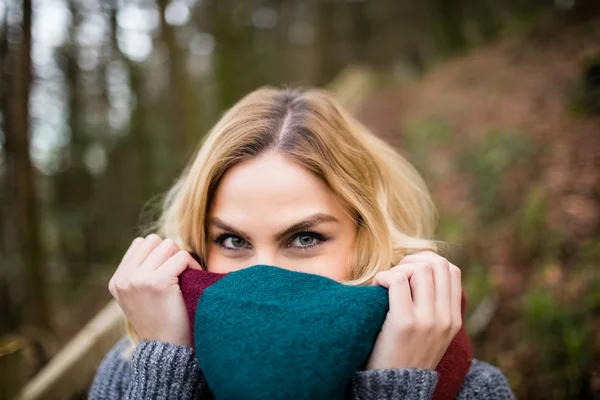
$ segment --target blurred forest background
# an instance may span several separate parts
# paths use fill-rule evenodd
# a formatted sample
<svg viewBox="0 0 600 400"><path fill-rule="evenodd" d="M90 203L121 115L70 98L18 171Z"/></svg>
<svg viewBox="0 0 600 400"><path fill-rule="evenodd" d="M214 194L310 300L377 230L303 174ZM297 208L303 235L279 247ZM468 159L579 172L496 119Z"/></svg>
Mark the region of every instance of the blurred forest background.
<svg viewBox="0 0 600 400"><path fill-rule="evenodd" d="M19 373L26 379L32 376L110 300L106 284L131 240L156 216L157 204L203 136L225 110L248 91L265 84L354 88L348 95L359 118L413 161L429 182L440 210L439 238L448 243L447 256L464 271L464 283L469 296L468 327L476 347L476 356L501 368L519 398L567 399L600 397L600 3L593 0L255 0L241 1L227 0L4 0L0 5L0 337L24 339L27 357Z"/></svg>

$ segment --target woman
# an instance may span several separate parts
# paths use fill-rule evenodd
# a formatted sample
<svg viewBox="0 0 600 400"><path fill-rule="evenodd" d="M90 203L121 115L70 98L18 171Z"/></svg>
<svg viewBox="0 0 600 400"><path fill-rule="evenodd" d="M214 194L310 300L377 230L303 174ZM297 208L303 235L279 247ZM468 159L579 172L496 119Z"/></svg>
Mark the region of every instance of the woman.
<svg viewBox="0 0 600 400"><path fill-rule="evenodd" d="M369 132L328 95L318 90L300 91L262 88L245 97L222 117L176 185L169 191L156 234L134 240L108 286L128 320L130 337L120 342L102 362L90 393L90 398L181 398L190 399L211 397L194 357L189 336L189 324L177 278L187 267L225 273L258 264L275 265L285 269L321 275L350 285L369 284L388 287L390 309L365 369L355 374L351 396L355 398L430 398L437 383L436 366L461 326L461 270L435 253L436 243L430 239L435 227L435 210L425 184L414 168L388 145ZM510 399L514 397L501 371L475 359L460 391L458 399ZM172 379L159 379L165 369L173 369ZM201 255L199 264L190 254Z"/></svg>

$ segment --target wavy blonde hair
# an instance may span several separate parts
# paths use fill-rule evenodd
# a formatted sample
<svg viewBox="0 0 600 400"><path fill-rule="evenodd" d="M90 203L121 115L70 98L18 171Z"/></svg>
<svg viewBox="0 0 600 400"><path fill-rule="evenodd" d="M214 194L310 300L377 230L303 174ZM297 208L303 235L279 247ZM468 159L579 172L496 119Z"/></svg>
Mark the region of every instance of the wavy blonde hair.
<svg viewBox="0 0 600 400"><path fill-rule="evenodd" d="M265 87L253 91L228 110L209 133L201 147L178 181L167 194L157 228L158 234L176 241L180 248L201 255L207 252L207 215L215 190L224 174L234 165L269 151L281 152L305 167L325 182L346 208L356 216L358 234L351 265L353 279L346 284L357 285L369 283L377 272L391 268L404 256L414 251L425 250L437 251L437 242L432 239L437 219L436 210L425 182L412 165L389 145L377 137L351 115L325 91L312 89L306 91ZM137 342L133 328L128 324L128 333Z"/></svg>

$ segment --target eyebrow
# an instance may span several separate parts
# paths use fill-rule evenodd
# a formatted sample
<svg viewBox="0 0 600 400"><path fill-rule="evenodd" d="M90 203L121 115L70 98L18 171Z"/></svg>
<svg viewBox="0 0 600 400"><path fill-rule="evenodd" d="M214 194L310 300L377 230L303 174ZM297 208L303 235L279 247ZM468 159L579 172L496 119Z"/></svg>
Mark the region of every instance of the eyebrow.
<svg viewBox="0 0 600 400"><path fill-rule="evenodd" d="M318 224L328 222L339 222L338 219L331 215L323 213L317 213L299 221L279 232L273 235L273 238L278 241L282 240L286 237L296 232L308 230ZM251 236L243 231L233 227L224 221L216 217L211 217L209 220L209 224L234 234L246 240Z"/></svg>

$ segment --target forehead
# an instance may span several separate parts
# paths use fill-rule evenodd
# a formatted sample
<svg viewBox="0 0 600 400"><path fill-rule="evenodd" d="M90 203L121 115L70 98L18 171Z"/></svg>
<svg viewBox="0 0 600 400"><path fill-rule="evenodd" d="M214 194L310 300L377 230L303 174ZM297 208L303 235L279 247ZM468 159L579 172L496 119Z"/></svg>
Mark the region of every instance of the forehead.
<svg viewBox="0 0 600 400"><path fill-rule="evenodd" d="M323 212L338 216L344 212L335 195L327 185L310 171L287 157L274 152L270 152L253 159L245 161L231 168L223 177L216 190L211 206L210 212L211 216L217 216L229 221L253 220L255 223L259 220L264 223L274 219L283 222L289 222L293 223L304 215Z"/></svg>

